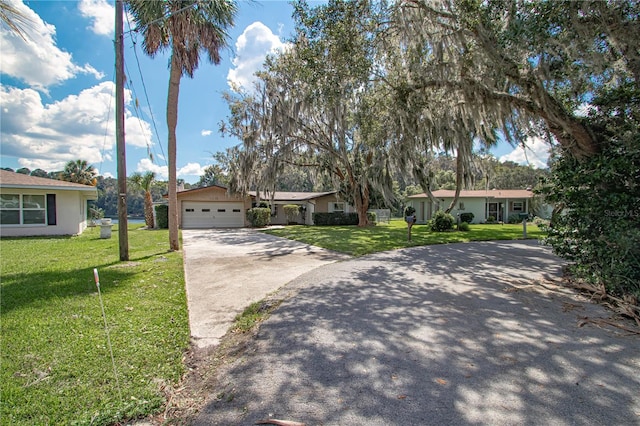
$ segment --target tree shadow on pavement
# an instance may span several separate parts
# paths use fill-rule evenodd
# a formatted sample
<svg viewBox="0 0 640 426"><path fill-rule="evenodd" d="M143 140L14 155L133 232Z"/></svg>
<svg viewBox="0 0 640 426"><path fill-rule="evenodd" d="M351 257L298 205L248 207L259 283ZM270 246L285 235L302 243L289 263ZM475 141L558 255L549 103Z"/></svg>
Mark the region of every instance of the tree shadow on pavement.
<svg viewBox="0 0 640 426"><path fill-rule="evenodd" d="M541 292L532 287L512 285L558 276L562 263L546 249L530 241L474 243L424 247L381 253L320 268L300 278L293 286L295 293L261 327L256 342L217 379L220 387L193 424L253 424L259 420L271 418L294 420L310 425L549 424L637 424L640 420L640 339L591 326L578 327L580 317L607 315L602 307L563 292Z"/></svg>

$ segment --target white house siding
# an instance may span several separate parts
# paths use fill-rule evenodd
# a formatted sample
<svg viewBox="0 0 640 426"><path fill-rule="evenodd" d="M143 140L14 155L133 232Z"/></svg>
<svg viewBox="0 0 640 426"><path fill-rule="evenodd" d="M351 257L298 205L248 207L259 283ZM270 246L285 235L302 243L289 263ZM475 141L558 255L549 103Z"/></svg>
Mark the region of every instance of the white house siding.
<svg viewBox="0 0 640 426"><path fill-rule="evenodd" d="M478 190L468 191L462 191L451 213L455 217L459 214L469 212L475 214L472 223L485 223L489 216L493 216L497 221L507 221L510 214L530 212L530 201L534 194L527 190L496 190L484 191ZM432 213L438 210L446 210L453 199L454 191L448 190L436 190L433 194L438 203L432 206L430 201L426 194L420 194L409 197L408 204L416 209L417 223L424 223L432 217ZM489 212L490 203L495 203L496 212ZM521 203L521 210L516 210L513 203Z"/></svg>
<svg viewBox="0 0 640 426"><path fill-rule="evenodd" d="M65 235L76 235L82 233L87 227L87 201L96 197L92 196L88 196L78 191L43 190L31 189L3 188L2 192L6 194L44 195L46 200L47 194L55 194L56 198L56 225L2 225L0 233L3 237L30 236Z"/></svg>
<svg viewBox="0 0 640 426"><path fill-rule="evenodd" d="M485 205L486 203L484 199L476 199L466 198L464 199L458 199L454 208L450 213L456 218L458 214L467 213L473 213L474 217L472 223L480 223L486 221L485 212ZM440 202L440 209L445 210L450 204L453 199L451 198L446 198ZM459 207L463 204L463 209Z"/></svg>

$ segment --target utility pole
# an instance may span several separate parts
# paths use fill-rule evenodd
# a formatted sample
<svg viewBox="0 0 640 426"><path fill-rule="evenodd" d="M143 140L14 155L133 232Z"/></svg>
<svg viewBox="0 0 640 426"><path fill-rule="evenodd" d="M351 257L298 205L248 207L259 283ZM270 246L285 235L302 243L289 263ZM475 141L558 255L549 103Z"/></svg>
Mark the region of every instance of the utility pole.
<svg viewBox="0 0 640 426"><path fill-rule="evenodd" d="M115 115L116 127L117 167L118 195L118 205L119 255L121 261L129 261L128 236L128 227L126 197L127 192L126 177L125 123L124 108L124 64L123 41L123 0L116 0L115 9L115 39L116 67L115 71L116 79L116 111Z"/></svg>

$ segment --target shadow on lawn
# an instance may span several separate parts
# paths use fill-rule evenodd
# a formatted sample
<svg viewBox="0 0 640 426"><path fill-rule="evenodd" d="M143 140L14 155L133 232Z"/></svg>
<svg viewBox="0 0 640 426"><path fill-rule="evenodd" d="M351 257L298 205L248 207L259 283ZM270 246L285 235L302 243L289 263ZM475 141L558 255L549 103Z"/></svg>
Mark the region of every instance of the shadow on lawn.
<svg viewBox="0 0 640 426"><path fill-rule="evenodd" d="M19 309L29 305L42 303L53 299L70 298L76 296L97 293L92 266L67 272L54 270L47 270L31 273L23 273L3 274L0 286L2 295L0 306L1 312L5 314L15 309ZM138 272L134 268L137 262L128 262L134 266L128 267L126 262L116 262L94 266L99 269L100 289L104 295L114 289L117 283L125 281ZM153 255L144 258L157 257Z"/></svg>
<svg viewBox="0 0 640 426"><path fill-rule="evenodd" d="M411 424L635 424L640 414L640 375L640 342L636 336L619 336L606 329L576 326L580 317L606 315L602 308L557 292L545 293L528 288L514 288L513 283L530 284L537 278L558 276L562 263L533 240L424 247L381 253L324 267L300 278L296 285L297 295L284 303L261 328L257 340L220 380L218 399L209 403L194 424L250 424L269 417L318 424L406 425Z"/></svg>

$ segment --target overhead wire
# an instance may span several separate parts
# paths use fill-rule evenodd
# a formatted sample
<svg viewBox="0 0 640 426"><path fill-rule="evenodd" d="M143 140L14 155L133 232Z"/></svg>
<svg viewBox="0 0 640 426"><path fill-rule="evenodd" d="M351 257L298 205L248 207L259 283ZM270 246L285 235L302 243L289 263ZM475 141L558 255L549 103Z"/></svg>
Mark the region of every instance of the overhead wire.
<svg viewBox="0 0 640 426"><path fill-rule="evenodd" d="M143 91L148 108L148 112L152 123L158 145L162 154L162 157L165 162L165 165L167 165L167 157L164 152L163 145L159 138L159 133L153 113L151 106L145 81L142 71L139 58L137 51L137 42L131 34L131 40L133 47L134 56L136 61L138 72L140 76ZM130 28L131 26L128 14L127 15L127 22Z"/></svg>
<svg viewBox="0 0 640 426"><path fill-rule="evenodd" d="M101 156L100 154L101 160L100 165L98 170L102 171L102 166L103 166L106 149L107 140L109 128L109 124L111 111L111 105L115 94L112 90L109 98L109 102L107 108L107 112L105 129L104 136L103 145L101 151ZM115 71L112 77L112 82L115 88Z"/></svg>

